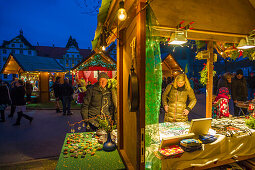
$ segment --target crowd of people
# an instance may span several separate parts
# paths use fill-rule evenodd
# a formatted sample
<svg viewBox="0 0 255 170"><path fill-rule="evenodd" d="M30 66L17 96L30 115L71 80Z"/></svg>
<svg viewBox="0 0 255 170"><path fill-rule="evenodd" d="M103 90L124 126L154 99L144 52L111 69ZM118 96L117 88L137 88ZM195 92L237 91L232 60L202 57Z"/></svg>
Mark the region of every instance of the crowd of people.
<svg viewBox="0 0 255 170"><path fill-rule="evenodd" d="M255 85L255 78L253 73L249 74L247 81L243 74L243 71L240 69L233 73L228 72L218 77L217 74L214 78L214 87L213 92L216 97L213 103L214 108L213 113L214 117L219 118L223 117L236 116L240 116L239 113L240 110L238 106L237 108L237 103L241 101L242 102L243 102L254 99ZM234 106L234 113L230 114L229 110L230 100L233 100Z"/></svg>

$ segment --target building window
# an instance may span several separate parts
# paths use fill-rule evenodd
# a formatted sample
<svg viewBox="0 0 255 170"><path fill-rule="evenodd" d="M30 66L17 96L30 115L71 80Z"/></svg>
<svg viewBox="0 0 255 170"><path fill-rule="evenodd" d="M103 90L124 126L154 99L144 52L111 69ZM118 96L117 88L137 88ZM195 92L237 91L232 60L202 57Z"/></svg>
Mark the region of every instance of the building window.
<svg viewBox="0 0 255 170"><path fill-rule="evenodd" d="M14 48L15 46L15 44L10 45Z"/></svg>
<svg viewBox="0 0 255 170"><path fill-rule="evenodd" d="M16 78L16 74L12 74L13 79Z"/></svg>
<svg viewBox="0 0 255 170"><path fill-rule="evenodd" d="M15 49L12 49L11 52L13 54L15 54Z"/></svg>
<svg viewBox="0 0 255 170"><path fill-rule="evenodd" d="M3 57L3 58L4 63L7 59L7 57Z"/></svg>
<svg viewBox="0 0 255 170"><path fill-rule="evenodd" d="M23 44L20 44L20 48L23 48Z"/></svg>
<svg viewBox="0 0 255 170"><path fill-rule="evenodd" d="M31 55L31 50L30 51L29 49L28 54Z"/></svg>
<svg viewBox="0 0 255 170"><path fill-rule="evenodd" d="M69 58L69 54L66 54L66 57Z"/></svg>
<svg viewBox="0 0 255 170"><path fill-rule="evenodd" d="M23 54L23 50L20 50L20 54Z"/></svg>
<svg viewBox="0 0 255 170"><path fill-rule="evenodd" d="M8 77L8 75L6 74L4 74L4 79L7 79Z"/></svg>
<svg viewBox="0 0 255 170"><path fill-rule="evenodd" d="M77 55L77 58L79 58L79 55Z"/></svg>
<svg viewBox="0 0 255 170"><path fill-rule="evenodd" d="M7 53L6 49L3 49L3 54L6 54Z"/></svg>

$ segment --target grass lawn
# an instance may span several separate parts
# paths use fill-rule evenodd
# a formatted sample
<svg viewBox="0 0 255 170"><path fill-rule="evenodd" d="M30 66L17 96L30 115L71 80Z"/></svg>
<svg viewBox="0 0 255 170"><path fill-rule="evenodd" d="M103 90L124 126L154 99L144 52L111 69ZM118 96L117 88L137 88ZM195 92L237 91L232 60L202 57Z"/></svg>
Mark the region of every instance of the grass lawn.
<svg viewBox="0 0 255 170"><path fill-rule="evenodd" d="M53 102L50 102L46 103L34 103L25 105L27 106L27 109L35 110L38 109L55 109L55 103ZM73 101L71 104L71 109L79 109L81 108L81 104L77 104Z"/></svg>

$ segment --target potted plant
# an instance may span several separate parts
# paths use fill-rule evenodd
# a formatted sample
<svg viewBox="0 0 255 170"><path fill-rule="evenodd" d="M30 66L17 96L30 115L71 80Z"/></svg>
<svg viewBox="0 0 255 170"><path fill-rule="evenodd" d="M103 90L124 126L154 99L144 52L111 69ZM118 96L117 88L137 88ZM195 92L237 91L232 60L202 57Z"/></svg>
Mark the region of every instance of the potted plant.
<svg viewBox="0 0 255 170"><path fill-rule="evenodd" d="M116 143L112 141L111 137L111 133L115 128L116 130L116 125L113 124L114 121L112 120L110 116L106 115L100 115L99 117L98 115L99 129L104 129L106 131L107 135L107 140L103 145L103 150L106 151L111 152L109 151L114 151L116 148Z"/></svg>

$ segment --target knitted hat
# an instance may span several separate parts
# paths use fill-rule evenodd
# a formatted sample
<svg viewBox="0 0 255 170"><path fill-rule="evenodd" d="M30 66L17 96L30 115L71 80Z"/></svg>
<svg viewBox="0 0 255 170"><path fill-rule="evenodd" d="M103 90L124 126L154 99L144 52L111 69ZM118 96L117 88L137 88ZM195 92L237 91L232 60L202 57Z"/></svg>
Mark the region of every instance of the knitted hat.
<svg viewBox="0 0 255 170"><path fill-rule="evenodd" d="M242 69L240 69L236 71L236 75L240 75L238 74L243 75L243 73Z"/></svg>
<svg viewBox="0 0 255 170"><path fill-rule="evenodd" d="M223 94L227 96L229 95L229 92L228 88L224 87L221 87L219 90L218 94Z"/></svg>
<svg viewBox="0 0 255 170"><path fill-rule="evenodd" d="M109 79L109 75L108 77L107 73L103 72L101 72L98 77L98 79L103 78Z"/></svg>

